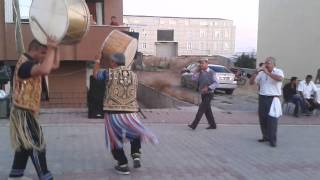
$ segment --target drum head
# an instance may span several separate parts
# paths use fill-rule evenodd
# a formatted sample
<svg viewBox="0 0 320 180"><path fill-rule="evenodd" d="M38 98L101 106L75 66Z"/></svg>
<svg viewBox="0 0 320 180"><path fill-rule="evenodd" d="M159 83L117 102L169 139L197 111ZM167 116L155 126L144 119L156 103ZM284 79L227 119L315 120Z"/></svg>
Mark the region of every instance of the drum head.
<svg viewBox="0 0 320 180"><path fill-rule="evenodd" d="M102 49L102 55L109 61L108 56L112 54L113 53L123 53L126 59L125 64L126 67L130 67L132 64L132 62L137 50L138 43L137 39L133 38L126 34L117 30L113 30L107 37L104 42L101 51ZM108 68L109 62L105 62L106 65Z"/></svg>
<svg viewBox="0 0 320 180"><path fill-rule="evenodd" d="M67 6L65 0L33 0L31 5L29 14L30 20L30 27L33 35L39 42L43 44L47 44L47 39L46 35L55 37L54 41L55 40L59 42L63 39L69 26Z"/></svg>

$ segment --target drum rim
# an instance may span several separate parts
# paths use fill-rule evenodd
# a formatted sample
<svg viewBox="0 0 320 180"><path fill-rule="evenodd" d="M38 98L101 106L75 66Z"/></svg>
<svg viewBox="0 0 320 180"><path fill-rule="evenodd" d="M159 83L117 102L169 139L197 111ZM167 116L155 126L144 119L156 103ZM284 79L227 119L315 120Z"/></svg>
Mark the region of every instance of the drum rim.
<svg viewBox="0 0 320 180"><path fill-rule="evenodd" d="M32 27L31 26L32 21L34 23L31 18L31 14L32 6L34 5L35 1L33 0L32 1L29 12L29 17L30 29L32 33L34 38L38 40L39 41L39 39L37 39L38 38L34 35L35 33ZM62 37L57 38L57 40L55 40L59 43L62 42L64 38L67 33L70 23L69 18L67 18L67 25L64 30L64 36ZM64 7L66 12L68 12L67 5L67 4L66 0L63 0L65 6ZM47 36L46 39L46 43L44 44L47 44ZM70 14L66 13L68 17L70 16L68 15ZM35 16L34 18L36 19Z"/></svg>
<svg viewBox="0 0 320 180"><path fill-rule="evenodd" d="M85 0L79 0L83 2L80 4L83 6L85 11L86 11L87 15L86 21L87 19L87 24L85 32L84 32L80 41L82 41L85 36L86 36L90 29L90 22L91 24L90 19L90 11L87 5Z"/></svg>
<svg viewBox="0 0 320 180"><path fill-rule="evenodd" d="M130 36L129 35L122 32L118 30L115 29L111 31L108 36L107 36L103 42L103 44L100 49L100 53L101 51L103 54L103 50L107 41L113 33L117 33L117 32L121 33L126 36L132 39L129 43L127 47L124 49L126 49L125 51L127 51L127 49L128 49L130 44L135 43L136 51L138 48L138 40ZM126 66L132 66L132 63L129 64L124 66L128 67Z"/></svg>

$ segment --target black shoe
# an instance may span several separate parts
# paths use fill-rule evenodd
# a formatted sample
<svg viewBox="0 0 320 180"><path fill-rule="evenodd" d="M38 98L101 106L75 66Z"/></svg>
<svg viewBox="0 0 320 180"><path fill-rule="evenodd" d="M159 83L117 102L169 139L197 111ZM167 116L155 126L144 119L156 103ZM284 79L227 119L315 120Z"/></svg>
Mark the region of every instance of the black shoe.
<svg viewBox="0 0 320 180"><path fill-rule="evenodd" d="M193 130L195 130L195 127L191 126L193 125L189 125L187 126Z"/></svg>
<svg viewBox="0 0 320 180"><path fill-rule="evenodd" d="M131 174L130 173L130 172L129 168L127 164L123 164L125 165L119 165L115 166L115 169L118 174L127 175Z"/></svg>
<svg viewBox="0 0 320 180"><path fill-rule="evenodd" d="M270 141L268 139L264 138L260 139L259 138L258 142L265 142Z"/></svg>
<svg viewBox="0 0 320 180"><path fill-rule="evenodd" d="M276 142L270 142L270 146L272 147L276 147L277 146Z"/></svg>
<svg viewBox="0 0 320 180"><path fill-rule="evenodd" d="M136 168L140 168L141 167L141 163L140 158L141 155L137 153L133 154L132 153L133 163L133 167Z"/></svg>
<svg viewBox="0 0 320 180"><path fill-rule="evenodd" d="M205 129L217 129L217 128L216 124L215 126L210 126Z"/></svg>

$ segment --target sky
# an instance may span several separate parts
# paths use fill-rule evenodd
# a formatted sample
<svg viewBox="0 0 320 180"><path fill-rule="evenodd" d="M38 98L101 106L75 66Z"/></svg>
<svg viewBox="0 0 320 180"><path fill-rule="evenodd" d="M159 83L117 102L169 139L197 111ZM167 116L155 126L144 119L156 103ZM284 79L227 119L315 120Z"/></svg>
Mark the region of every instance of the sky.
<svg viewBox="0 0 320 180"><path fill-rule="evenodd" d="M137 15L160 16L194 17L213 18L220 18L233 20L236 27L236 52L249 52L256 51L257 47L258 12L259 0L123 0L124 10L124 15ZM20 0L20 6L22 7L21 16L28 16L27 6L31 4L31 0Z"/></svg>

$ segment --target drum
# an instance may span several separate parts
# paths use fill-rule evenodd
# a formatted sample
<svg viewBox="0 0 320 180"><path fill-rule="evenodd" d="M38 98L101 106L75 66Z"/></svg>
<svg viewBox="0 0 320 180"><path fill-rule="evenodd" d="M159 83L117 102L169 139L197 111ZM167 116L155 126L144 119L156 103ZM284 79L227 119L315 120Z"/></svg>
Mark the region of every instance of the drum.
<svg viewBox="0 0 320 180"><path fill-rule="evenodd" d="M102 56L104 59L108 59L109 55L113 53L123 53L126 59L126 61L125 65L128 67L132 66L133 59L137 50L137 46L138 44L137 39L134 38L126 34L116 30L113 30L107 37L104 42L103 44L102 51ZM104 61L105 67L109 67L109 63Z"/></svg>
<svg viewBox="0 0 320 180"><path fill-rule="evenodd" d="M84 37L87 32L89 28L90 22L90 13L86 3L84 0L33 0L31 5L29 14L30 20L30 27L33 35L40 43L45 44L47 43L47 36L52 36L56 38L55 40L63 44L73 44L79 42Z"/></svg>

